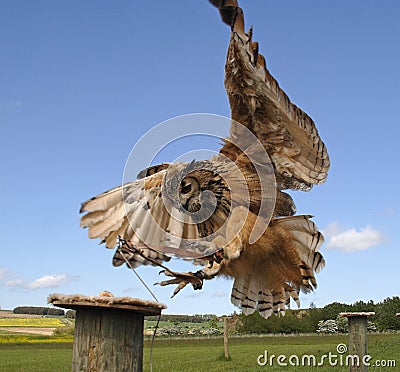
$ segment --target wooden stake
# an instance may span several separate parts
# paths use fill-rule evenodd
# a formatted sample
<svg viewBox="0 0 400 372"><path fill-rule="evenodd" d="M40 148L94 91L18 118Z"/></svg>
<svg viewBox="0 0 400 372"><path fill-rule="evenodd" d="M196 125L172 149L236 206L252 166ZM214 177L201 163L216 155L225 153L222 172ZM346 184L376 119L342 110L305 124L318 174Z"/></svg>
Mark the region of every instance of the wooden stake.
<svg viewBox="0 0 400 372"><path fill-rule="evenodd" d="M348 358L349 362L349 372L365 372L368 370L368 366L364 363L370 361L363 358L367 355L367 317L371 315L375 315L375 312L363 312L359 313L351 312L349 313L340 313L339 315L347 317L349 321L349 341L348 354L349 356L353 355L358 357L354 358ZM358 360L358 364L350 362Z"/></svg>
<svg viewBox="0 0 400 372"><path fill-rule="evenodd" d="M225 317L223 318L224 322L224 353L225 359L229 359L229 349L228 328L228 324L229 318L227 317Z"/></svg>
<svg viewBox="0 0 400 372"><path fill-rule="evenodd" d="M143 368L143 332L145 315L159 315L165 306L159 303L126 297L91 297L79 295L66 295L54 294L49 297L49 302L57 306L76 310L76 317L73 350L72 371L86 372L133 371L141 372Z"/></svg>

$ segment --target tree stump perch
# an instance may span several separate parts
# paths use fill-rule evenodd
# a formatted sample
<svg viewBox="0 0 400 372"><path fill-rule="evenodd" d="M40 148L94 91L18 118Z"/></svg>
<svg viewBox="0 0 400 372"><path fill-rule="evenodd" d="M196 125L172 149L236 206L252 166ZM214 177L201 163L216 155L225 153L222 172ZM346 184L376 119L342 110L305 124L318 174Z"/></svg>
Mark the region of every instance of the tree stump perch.
<svg viewBox="0 0 400 372"><path fill-rule="evenodd" d="M143 371L143 332L145 315L160 315L162 309L166 309L165 305L156 302L126 297L105 297L74 295L51 294L47 301L59 307L76 310L76 316L73 349L72 371L86 371L106 372L121 371Z"/></svg>
<svg viewBox="0 0 400 372"><path fill-rule="evenodd" d="M375 312L351 312L347 313L341 313L338 315L342 316L347 317L349 322L349 338L348 355L358 355L359 365L349 365L349 372L363 372L368 370L368 366L363 363L363 359L366 354L367 356L367 317L370 316L375 315Z"/></svg>

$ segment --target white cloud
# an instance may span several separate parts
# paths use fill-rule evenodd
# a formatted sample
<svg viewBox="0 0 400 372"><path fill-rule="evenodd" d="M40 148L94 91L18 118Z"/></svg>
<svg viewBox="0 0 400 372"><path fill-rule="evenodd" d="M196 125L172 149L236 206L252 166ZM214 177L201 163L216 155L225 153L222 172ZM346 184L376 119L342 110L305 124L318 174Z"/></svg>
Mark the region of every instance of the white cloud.
<svg viewBox="0 0 400 372"><path fill-rule="evenodd" d="M220 291L222 292L216 292L212 294L212 297L227 297L228 295L228 293L226 292Z"/></svg>
<svg viewBox="0 0 400 372"><path fill-rule="evenodd" d="M0 280L4 279L5 277L9 275L9 271L8 270L4 268L0 268Z"/></svg>
<svg viewBox="0 0 400 372"><path fill-rule="evenodd" d="M374 228L370 225L367 226L358 230L353 228L342 231L337 223L333 221L323 232L328 241L327 247L331 249L337 249L346 252L362 251L375 246L378 246L384 243L386 239L382 232Z"/></svg>
<svg viewBox="0 0 400 372"><path fill-rule="evenodd" d="M45 275L41 277L26 285L27 288L35 289L38 288L51 288L58 287L63 284L65 284L71 281L72 279L73 278L66 274L59 274L57 275Z"/></svg>
<svg viewBox="0 0 400 372"><path fill-rule="evenodd" d="M45 275L32 281L33 282L28 282L24 280L19 278L7 281L5 285L12 287L20 287L29 289L50 288L55 288L72 281L78 278L75 276L71 276L67 274L54 274L52 275Z"/></svg>

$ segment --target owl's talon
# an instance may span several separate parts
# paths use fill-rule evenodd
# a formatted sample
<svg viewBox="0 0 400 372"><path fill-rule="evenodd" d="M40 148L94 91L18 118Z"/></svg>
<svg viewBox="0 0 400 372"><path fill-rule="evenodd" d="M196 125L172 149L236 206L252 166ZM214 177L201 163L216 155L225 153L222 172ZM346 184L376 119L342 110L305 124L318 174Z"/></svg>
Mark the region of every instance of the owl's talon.
<svg viewBox="0 0 400 372"><path fill-rule="evenodd" d="M163 281L154 283L154 285L166 286L173 284L178 284L174 291L172 297L174 297L182 289L188 284L192 284L194 290L198 290L202 289L203 283L204 275L201 270L195 273L190 272L184 273L178 273L165 270L161 270L160 274L162 273L167 276L173 277L173 279Z"/></svg>
<svg viewBox="0 0 400 372"><path fill-rule="evenodd" d="M164 269L160 271L159 270L159 275L164 274L165 276L176 277L175 273L165 269Z"/></svg>

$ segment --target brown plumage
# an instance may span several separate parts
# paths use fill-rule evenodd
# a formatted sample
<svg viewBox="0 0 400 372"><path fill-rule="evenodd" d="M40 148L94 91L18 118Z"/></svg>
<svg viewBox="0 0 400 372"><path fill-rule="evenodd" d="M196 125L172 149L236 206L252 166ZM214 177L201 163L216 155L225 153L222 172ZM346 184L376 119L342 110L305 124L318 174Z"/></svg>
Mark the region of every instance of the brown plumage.
<svg viewBox="0 0 400 372"><path fill-rule="evenodd" d="M113 263L117 267L128 261L133 268L143 264L161 265L173 256L179 257L206 266L197 272L181 274L166 270L164 274L175 278L158 283L162 285L178 284L175 294L189 282L198 290L203 279L211 279L217 275L234 278L231 301L247 315L257 310L265 317L284 311L291 298L299 305L299 291L307 292L316 287L315 273L324 267L324 259L318 251L324 239L309 215L294 216L296 208L292 198L283 189L306 190L325 181L329 167L329 157L312 119L292 103L266 68L265 59L259 52L259 44L252 40L252 29L245 34L243 12L236 0L212 0L211 3L219 9L223 21L232 27L231 37L225 69L225 84L231 108L232 120L229 138L225 139L219 154L209 160L186 163L162 164L150 167L139 173L137 180L103 193L82 204L81 226L89 229L89 238L98 238L109 248L115 248L120 238L129 243L120 244L114 256Z"/></svg>

